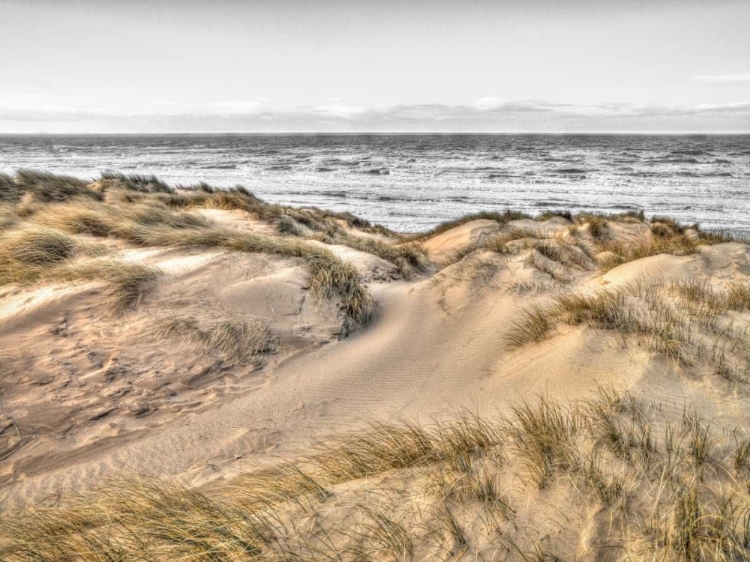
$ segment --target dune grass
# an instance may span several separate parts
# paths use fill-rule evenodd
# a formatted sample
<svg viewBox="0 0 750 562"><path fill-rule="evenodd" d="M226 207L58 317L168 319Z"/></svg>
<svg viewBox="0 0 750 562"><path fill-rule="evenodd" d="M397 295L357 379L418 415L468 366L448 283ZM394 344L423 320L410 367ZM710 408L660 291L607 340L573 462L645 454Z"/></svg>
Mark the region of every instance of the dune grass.
<svg viewBox="0 0 750 562"><path fill-rule="evenodd" d="M13 177L4 173L0 173L0 202L13 202L20 198L21 195L20 190Z"/></svg>
<svg viewBox="0 0 750 562"><path fill-rule="evenodd" d="M60 204L37 211L33 217L34 222L58 228L72 234L86 234L102 237L115 237L137 246L204 247L216 247L238 252L265 253L286 257L303 259L310 273L310 287L313 297L323 302L338 301L344 317L355 324L365 324L371 316L373 305L371 297L359 280L359 274L355 268L339 260L332 252L297 239L287 239L216 227L201 215L171 210L166 206L137 203L121 208L98 203L78 203Z"/></svg>
<svg viewBox="0 0 750 562"><path fill-rule="evenodd" d="M420 242L428 239L475 220L483 219L496 221L501 224L505 224L511 221L531 218L529 214L511 210L506 210L502 212L492 211L484 211L465 215L453 220L443 222L426 232L409 235L407 239L413 242Z"/></svg>
<svg viewBox="0 0 750 562"><path fill-rule="evenodd" d="M546 398L516 405L508 415L488 420L469 415L427 426L405 423L376 424L369 429L321 444L302 460L259 469L199 491L152 479L116 480L95 491L52 507L39 507L0 516L0 557L11 562L38 560L423 560L439 554L441 559L453 559L556 560L575 558L580 538L596 531L589 554L632 560L740 561L750 556L750 494L746 485L748 447L716 439L722 431L687 408L681 418L666 418L663 409L629 395L602 389L593 397L565 407ZM561 529L559 521L561 512L568 523Z"/></svg>
<svg viewBox="0 0 750 562"><path fill-rule="evenodd" d="M205 351L216 351L227 361L235 361L241 364L257 364L262 358L262 354L268 351L272 345L270 327L259 319L239 317L227 318L211 322L204 326L196 318L187 316L169 316L158 320L154 324L152 334L157 339L170 337L179 338L187 348L193 349L197 346Z"/></svg>
<svg viewBox="0 0 750 562"><path fill-rule="evenodd" d="M47 203L65 201L77 197L99 200L103 199L102 194L88 188L88 182L72 177L31 170L17 170L15 181L19 192L32 194L36 200L42 203Z"/></svg>
<svg viewBox="0 0 750 562"><path fill-rule="evenodd" d="M571 271L588 271L596 269L606 272L622 264L661 254L681 256L696 254L702 246L732 242L746 242L746 237L732 233L703 231L696 225L686 226L666 217L654 217L647 221L642 213L630 213L611 215L584 213L571 216L574 223L566 230L550 234L540 229L519 228L512 225L502 226L497 232L481 237L474 243L443 260L442 266L450 265L477 251L491 251L495 253L508 255L530 250L527 263L548 274L557 281L564 283L571 280ZM610 226L610 222L627 223L644 223L650 228L651 236L647 238L641 236L629 241L617 238ZM461 224L480 215L472 215L444 225ZM560 216L559 212L548 212L540 215L539 220ZM552 262L560 264L563 268L557 268ZM444 231L438 226L436 233Z"/></svg>
<svg viewBox="0 0 750 562"><path fill-rule="evenodd" d="M75 242L68 236L61 232L52 229L31 227L9 232L0 237L0 285L15 283L31 283L43 277L47 271L64 262L74 254Z"/></svg>
<svg viewBox="0 0 750 562"><path fill-rule="evenodd" d="M126 174L108 171L100 173L100 181L104 182L113 181L126 188L134 191L148 193L171 193L174 191L171 187L154 175Z"/></svg>
<svg viewBox="0 0 750 562"><path fill-rule="evenodd" d="M217 228L201 215L182 211L199 208L240 209L273 220L292 212L297 218L305 217L307 223L321 229L332 220L341 220L365 229L370 225L351 215L328 213L314 209L296 210L265 204L242 188L215 191L204 189L189 193L176 193L166 189L157 178L109 173L101 175L105 186L133 193L122 206L100 202L101 194L97 192L89 199L58 198L60 203L33 209L31 221L70 233L119 238L137 246L218 247L233 251L260 252L302 259L310 271L311 292L319 301L339 301L341 310L347 321L356 324L366 324L372 312L372 298L360 282L356 269L340 260L331 252L300 240L287 239ZM397 267L407 275L425 263L422 254L410 247L399 248L376 242L367 243L348 236L344 241L379 253L395 260ZM29 173L41 181L49 180L50 188L69 179L45 174Z"/></svg>
<svg viewBox="0 0 750 562"><path fill-rule="evenodd" d="M76 206L81 206L80 199L101 200L104 192L119 192L122 200L131 203L143 214L151 214L153 223L171 224L169 213L183 217L195 214L174 211L207 208L245 211L262 221L274 224L281 235L315 239L329 244L342 244L376 255L393 263L405 278L427 270L428 263L424 253L417 243L473 220L482 219L494 220L503 225L514 220L532 218L526 214L509 210L500 212L488 211L468 215L441 224L427 232L410 235L402 235L347 213L337 213L314 208L296 208L266 203L240 186L229 189L216 189L206 183L175 189L153 176L129 175L113 172L102 172L99 189L89 189L82 180L40 172L20 170L15 178L7 176L0 180L0 192L18 193L33 192L35 201L46 202L74 201ZM728 233L703 232L695 225L687 227L665 217L654 217L647 222L642 212L633 211L619 214L571 213L565 210L542 213L537 221L560 216L575 223L570 227L574 233L583 225L598 250L608 252L601 265L605 271L623 263L661 253L685 255L695 252L699 246L743 239ZM647 223L653 234L653 240L628 245L614 239L608 223L613 222ZM102 208L93 207L86 212L79 212L73 230L101 235L112 235L112 225L101 219ZM579 246L590 260L597 249L584 239L574 236L565 246ZM569 253L576 267L587 267L591 264L583 257ZM24 213L33 214L40 209L31 204L24 209ZM133 217L137 224L146 224L149 217ZM356 230L382 238L366 237L356 234ZM137 237L137 233L125 232L122 237ZM157 209L152 212L143 211L144 207ZM541 252L549 249L550 245L543 245ZM689 228L695 233L688 237ZM531 237L546 238L542 234Z"/></svg>
<svg viewBox="0 0 750 562"><path fill-rule="evenodd" d="M556 332L561 325L585 325L598 329L611 330L621 335L624 341L630 341L647 350L662 354L684 366L708 364L713 373L733 382L744 381L750 379L750 352L746 345L748 329L747 321L736 319L731 314L749 310L750 285L734 282L723 288L711 288L693 281L683 281L675 283L649 286L639 282L618 289L566 293L555 297L542 304L536 304L526 309L515 323L505 341L513 348L547 339Z"/></svg>
<svg viewBox="0 0 750 562"><path fill-rule="evenodd" d="M608 271L621 264L660 254L667 254L679 256L690 255L696 252L699 247L699 243L680 234L675 236L655 236L652 241L629 244L624 244L620 242L612 242L605 245L603 250L611 252L612 256L603 261L601 265L603 271Z"/></svg>
<svg viewBox="0 0 750 562"><path fill-rule="evenodd" d="M424 250L417 244L412 243L396 244L384 242L379 240L341 233L325 238L321 240L331 244L342 244L363 252L370 253L394 264L398 272L406 279L410 279L416 274L427 270L429 261Z"/></svg>
<svg viewBox="0 0 750 562"><path fill-rule="evenodd" d="M56 230L44 228L27 228L10 233L4 237L0 243L0 249L5 260L16 261L29 266L47 267L58 264L72 256L75 245L74 241L68 236Z"/></svg>
<svg viewBox="0 0 750 562"><path fill-rule="evenodd" d="M148 294L156 288L158 279L161 273L158 269L140 264L133 264L114 259L92 259L83 263L67 264L47 271L41 279L45 281L66 282L93 281L98 280L107 282L104 293L109 308L116 313L122 313L136 308Z"/></svg>
<svg viewBox="0 0 750 562"><path fill-rule="evenodd" d="M104 293L108 305L113 311L118 313L135 308L148 293L154 289L159 272L153 268L109 259L98 259L76 262L70 259L83 248L66 234L48 227L28 226L7 233L0 238L0 285L15 284L29 284L37 282L69 282L101 280L107 283Z"/></svg>

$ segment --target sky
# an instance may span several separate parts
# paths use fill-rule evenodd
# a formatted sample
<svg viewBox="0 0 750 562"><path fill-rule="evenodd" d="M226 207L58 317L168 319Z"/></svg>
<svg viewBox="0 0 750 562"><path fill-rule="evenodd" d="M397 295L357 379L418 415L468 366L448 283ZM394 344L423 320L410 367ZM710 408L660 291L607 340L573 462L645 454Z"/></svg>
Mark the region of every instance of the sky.
<svg viewBox="0 0 750 562"><path fill-rule="evenodd" d="M0 133L333 132L750 132L750 0L347 0L148 0L0 0Z"/></svg>

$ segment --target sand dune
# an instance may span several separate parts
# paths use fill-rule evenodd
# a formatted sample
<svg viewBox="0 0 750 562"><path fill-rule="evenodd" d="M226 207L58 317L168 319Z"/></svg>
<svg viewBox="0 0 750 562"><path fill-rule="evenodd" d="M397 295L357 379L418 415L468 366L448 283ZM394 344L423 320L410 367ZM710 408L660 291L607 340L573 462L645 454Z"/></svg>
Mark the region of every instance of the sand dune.
<svg viewBox="0 0 750 562"><path fill-rule="evenodd" d="M97 256L80 250L67 259L72 264L90 264L105 259L154 269L159 279L123 313L104 305L109 279L38 277L35 281L6 283L0 294L0 366L3 394L0 422L0 501L5 510L21 509L99 488L114 477L154 476L189 487L220 491L240 477L302 456L321 440L366 429L373 422L449 423L467 411L486 420L511 416L519 404L545 396L561 404L579 404L603 388L612 388L658 412L658 423L679 422L688 407L725 430L750 427L747 386L747 348L749 245L633 218L474 219L412 244L391 233L317 211L275 214L249 199L229 204L207 194L189 204L181 200L163 212L189 214L206 221L173 232L210 233L223 244L138 244L116 231L102 239L45 215L56 203L46 203L19 217L14 230L52 224L68 232L76 244L101 244ZM375 305L370 322L355 323L346 317L339 292L322 299L311 294L311 261L267 251L234 251L223 241L228 232L299 241L353 268ZM567 557L602 559L585 554L605 533L593 507L550 543ZM534 502L565 502L571 490L564 487L547 499L528 489L514 516L530 529L548 529L551 513ZM689 334L691 350L672 352L674 336L663 336L668 323L673 333ZM604 312L585 300L602 294L623 295ZM128 192L126 186L108 185L107 200ZM549 325L534 326L533 310L543 311ZM170 205L155 194L140 194L159 205ZM397 472L389 486L407 490ZM566 296L584 295L574 308ZM519 541L541 537L524 531ZM278 232L293 227L296 235Z"/></svg>

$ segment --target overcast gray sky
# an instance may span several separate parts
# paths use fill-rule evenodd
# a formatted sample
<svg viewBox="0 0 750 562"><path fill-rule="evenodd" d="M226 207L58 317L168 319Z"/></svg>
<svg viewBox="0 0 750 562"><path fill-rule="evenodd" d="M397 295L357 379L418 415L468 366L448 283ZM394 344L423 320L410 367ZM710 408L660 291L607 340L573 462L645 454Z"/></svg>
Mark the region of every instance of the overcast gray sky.
<svg viewBox="0 0 750 562"><path fill-rule="evenodd" d="M421 0L175 1L0 0L0 132L404 131L560 131L750 132L750 1L604 0L529 0L459 1Z"/></svg>

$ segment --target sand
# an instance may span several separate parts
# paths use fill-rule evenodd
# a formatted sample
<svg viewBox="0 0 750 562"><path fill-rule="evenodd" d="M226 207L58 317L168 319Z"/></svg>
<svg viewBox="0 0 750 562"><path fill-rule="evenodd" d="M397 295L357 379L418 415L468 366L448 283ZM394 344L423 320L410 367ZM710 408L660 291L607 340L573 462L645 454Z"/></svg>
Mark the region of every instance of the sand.
<svg viewBox="0 0 750 562"><path fill-rule="evenodd" d="M0 369L3 392L0 451L0 505L9 510L88 490L118 475L156 475L197 487L294 456L322 437L359 428L374 420L441 419L465 409L484 416L507 411L510 405L545 394L561 401L576 401L601 385L611 385L660 402L677 412L687 402L727 424L748 426L748 399L711 382L679 374L663 357L622 343L609 332L579 326L564 328L549 340L511 350L506 339L524 308L548 298L544 288L558 282L529 263L528 255L505 257L479 251L452 265L405 281L386 260L345 246L329 246L334 253L360 271L376 301L375 319L366 327L343 339L342 323L335 311L307 299L307 273L297 261L259 254L234 254L217 251L118 247L121 259L158 267L163 274L157 290L135 310L120 318L101 309L99 283L4 289L0 296ZM692 256L657 255L621 265L608 272L571 268L561 290L613 287L643 280L659 285L675 279L697 279L719 284L746 279L750 271L750 251L745 244L731 243L704 248ZM199 353L177 338L154 339L149 333L156 319L188 315L204 321L245 316L263 320L272 328L273 346L257 364L237 365L211 350ZM438 262L502 227L495 221L477 219L423 242L429 256ZM272 228L239 211L201 211L219 225L269 234ZM570 223L561 218L546 222L514 221L512 228L540 231L551 237L565 235ZM618 224L613 235L628 239L652 236L642 225Z"/></svg>

